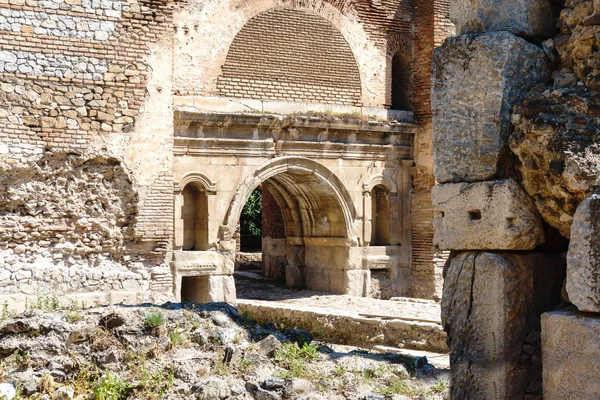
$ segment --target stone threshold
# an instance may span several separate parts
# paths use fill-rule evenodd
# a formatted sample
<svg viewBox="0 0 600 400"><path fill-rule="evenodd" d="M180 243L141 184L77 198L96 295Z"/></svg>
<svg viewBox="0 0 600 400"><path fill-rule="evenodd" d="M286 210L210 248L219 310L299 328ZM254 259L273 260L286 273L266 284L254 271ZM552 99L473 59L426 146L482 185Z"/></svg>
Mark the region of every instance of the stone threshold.
<svg viewBox="0 0 600 400"><path fill-rule="evenodd" d="M430 308L432 304L409 303L411 310L403 315L401 309L391 315L381 315L369 314L349 306L345 310L338 308L328 308L316 305L298 304L281 301L269 301L237 298L237 306L240 313L246 312L260 324L271 321L278 321L279 328L299 328L309 330L317 339L339 344L368 348L382 346L442 353L447 353L446 336L440 321L429 317L423 318L415 317L420 313L413 308ZM346 299L359 299L363 301L378 302L381 311L398 306L397 301L392 301L354 298L350 296L324 296L327 303L330 297L340 302ZM302 299L305 304L311 300ZM424 310L426 315L429 311Z"/></svg>

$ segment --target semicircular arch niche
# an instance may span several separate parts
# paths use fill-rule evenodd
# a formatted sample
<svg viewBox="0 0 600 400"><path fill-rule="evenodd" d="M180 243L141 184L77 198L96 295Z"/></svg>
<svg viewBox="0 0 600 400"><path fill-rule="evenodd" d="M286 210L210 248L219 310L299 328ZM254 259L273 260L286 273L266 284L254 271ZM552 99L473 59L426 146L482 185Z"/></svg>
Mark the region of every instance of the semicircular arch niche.
<svg viewBox="0 0 600 400"><path fill-rule="evenodd" d="M275 8L262 13L249 20L236 36L229 50L218 85L220 95L228 97L238 97L268 100L351 105L359 105L361 97L361 84L358 66L350 47L340 32L326 19L311 11L285 8Z"/></svg>

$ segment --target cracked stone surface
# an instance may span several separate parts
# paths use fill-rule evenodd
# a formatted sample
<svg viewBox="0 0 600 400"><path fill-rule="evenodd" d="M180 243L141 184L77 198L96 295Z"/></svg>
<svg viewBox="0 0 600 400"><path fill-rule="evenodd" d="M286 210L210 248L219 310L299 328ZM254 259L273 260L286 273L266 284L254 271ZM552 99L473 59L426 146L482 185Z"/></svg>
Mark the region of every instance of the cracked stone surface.
<svg viewBox="0 0 600 400"><path fill-rule="evenodd" d="M506 141L512 131L511 114L513 106L522 100L529 88L550 78L550 70L544 51L528 42L507 32L495 32L476 35L465 35L449 38L434 51L433 61L432 96L434 163L435 178L439 183L456 182L472 182L498 179L511 164Z"/></svg>
<svg viewBox="0 0 600 400"><path fill-rule="evenodd" d="M591 195L582 202L576 211L571 230L571 239L567 259L567 275L566 288L570 301L577 306L580 311L593 312L600 312L600 193Z"/></svg>
<svg viewBox="0 0 600 400"><path fill-rule="evenodd" d="M432 199L434 206L434 244L442 249L455 250L530 250L544 242L544 235L542 221L531 197L512 179L472 183L452 183L437 185L432 188Z"/></svg>
<svg viewBox="0 0 600 400"><path fill-rule="evenodd" d="M465 252L456 254L447 262L445 269L444 293L442 301L442 322L449 338L451 367L453 380L452 399L468 399L499 398L510 399L523 398L526 394L535 395L541 394L540 316L542 312L553 309L560 301L560 291L564 278L564 263L560 254L526 253L513 253Z"/></svg>

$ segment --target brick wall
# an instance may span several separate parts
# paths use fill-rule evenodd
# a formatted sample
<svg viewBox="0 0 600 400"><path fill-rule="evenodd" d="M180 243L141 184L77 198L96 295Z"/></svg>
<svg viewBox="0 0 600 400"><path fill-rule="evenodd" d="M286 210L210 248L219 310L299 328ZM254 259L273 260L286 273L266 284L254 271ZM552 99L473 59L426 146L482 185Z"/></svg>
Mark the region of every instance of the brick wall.
<svg viewBox="0 0 600 400"><path fill-rule="evenodd" d="M31 294L48 283L41 278L44 268L54 265L57 277L51 289L57 292L112 291L126 290L148 294L150 274L141 270L164 263L172 235L173 200L172 159L169 135L149 135L145 125L156 91L150 82L157 65L151 65L152 49L162 46L172 47L171 5L166 1L14 0L0 0L0 176L5 177L3 184L10 194L8 203L2 206L0 257L9 257L18 273L11 274L7 283L13 293ZM165 110L169 110L170 101L159 94ZM152 148L155 155L144 159L145 148ZM34 228L15 235L25 224ZM127 198L127 206L118 206L120 198ZM152 276L162 276L162 271L154 270ZM144 147L137 146L143 136ZM98 278L93 270L103 271Z"/></svg>
<svg viewBox="0 0 600 400"><path fill-rule="evenodd" d="M268 183L262 184L262 233L263 237L280 238L285 238L285 226L280 207L279 206L268 189Z"/></svg>
<svg viewBox="0 0 600 400"><path fill-rule="evenodd" d="M414 47L413 108L419 127L414 149L415 166L413 170L413 179L414 191L412 203L412 227L413 245L412 258L413 280L412 295L416 297L439 297L441 293L441 270L446 256L433 247L433 207L431 202L430 189L434 185L431 113L431 91L432 53L435 46L441 44L446 37L453 33L453 26L448 17L450 0L416 0L415 9L415 43Z"/></svg>
<svg viewBox="0 0 600 400"><path fill-rule="evenodd" d="M218 85L221 95L235 97L275 100L289 100L301 102L345 104L354 105L360 102L361 88L359 72L352 52L342 35L323 17L308 11L287 9L275 9L258 15L249 21L237 35L230 48Z"/></svg>

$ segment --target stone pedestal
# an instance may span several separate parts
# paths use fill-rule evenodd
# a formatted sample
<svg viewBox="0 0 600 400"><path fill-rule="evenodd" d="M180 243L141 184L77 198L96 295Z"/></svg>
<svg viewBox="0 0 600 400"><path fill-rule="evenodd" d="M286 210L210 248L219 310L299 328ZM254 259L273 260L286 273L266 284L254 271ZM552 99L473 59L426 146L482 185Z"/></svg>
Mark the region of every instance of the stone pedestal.
<svg viewBox="0 0 600 400"><path fill-rule="evenodd" d="M541 253L511 253L465 252L452 257L446 265L442 311L442 322L449 338L452 379L452 399L522 399L526 394L541 395L541 353L539 342L541 313L550 310L560 302L560 291L564 278L564 263L559 255L549 255Z"/></svg>
<svg viewBox="0 0 600 400"><path fill-rule="evenodd" d="M543 377L544 400L591 400L600 398L600 315L582 313L575 310L564 310L542 314L542 327Z"/></svg>

